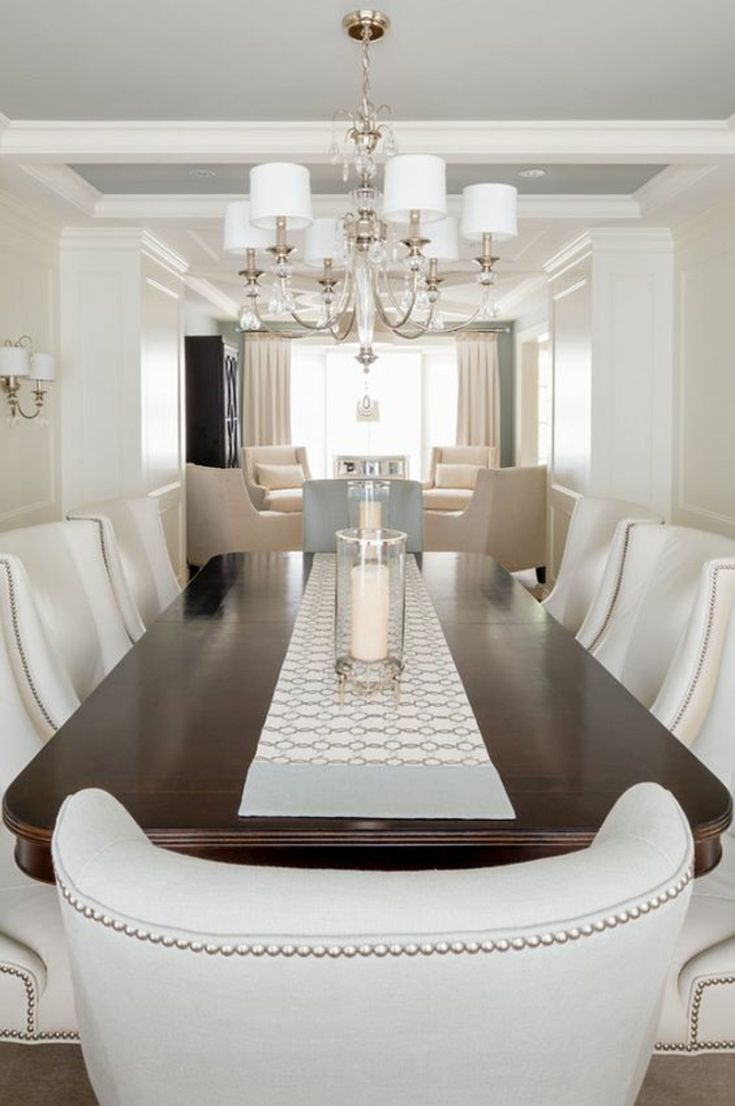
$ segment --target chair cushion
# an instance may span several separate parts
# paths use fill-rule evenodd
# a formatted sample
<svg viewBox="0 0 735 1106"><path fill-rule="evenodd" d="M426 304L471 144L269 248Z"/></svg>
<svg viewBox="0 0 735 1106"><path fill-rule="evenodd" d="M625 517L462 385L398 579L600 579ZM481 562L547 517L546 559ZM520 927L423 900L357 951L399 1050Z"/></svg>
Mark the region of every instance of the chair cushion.
<svg viewBox="0 0 735 1106"><path fill-rule="evenodd" d="M467 489L446 487L439 488L438 487L423 491L424 510L443 511L463 511L468 505L472 496L472 491Z"/></svg>
<svg viewBox="0 0 735 1106"><path fill-rule="evenodd" d="M302 489L290 487L270 490L267 494L265 499L264 506L265 510L274 512L285 513L302 512Z"/></svg>
<svg viewBox="0 0 735 1106"><path fill-rule="evenodd" d="M444 488L473 490L476 484L479 471L482 466L470 464L452 464L438 463L436 467L435 484L436 488Z"/></svg>
<svg viewBox="0 0 735 1106"><path fill-rule="evenodd" d="M270 490L275 490L301 488L306 478L301 464L257 464L257 470L258 484Z"/></svg>
<svg viewBox="0 0 735 1106"><path fill-rule="evenodd" d="M441 463L465 465L474 465L482 467L488 467L490 452L490 447L484 446L453 446L451 447L443 447L441 451Z"/></svg>

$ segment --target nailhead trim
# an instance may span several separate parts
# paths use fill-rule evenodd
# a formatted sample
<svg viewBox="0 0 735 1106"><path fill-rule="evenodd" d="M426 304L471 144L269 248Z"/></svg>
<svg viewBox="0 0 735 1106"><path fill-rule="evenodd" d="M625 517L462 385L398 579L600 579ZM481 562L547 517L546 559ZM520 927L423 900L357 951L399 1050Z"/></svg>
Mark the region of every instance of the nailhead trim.
<svg viewBox="0 0 735 1106"><path fill-rule="evenodd" d="M598 645L609 627L621 588L627 554L630 541L630 535L634 526L638 524L638 520L631 520L626 525L617 578L610 603L601 627L593 640L587 648L590 652Z"/></svg>
<svg viewBox="0 0 735 1106"><path fill-rule="evenodd" d="M7 578L12 627L16 645L26 679L34 700L43 717L54 732L59 728L51 717L35 684L23 643L18 620L17 600L11 566L7 560L0 558L0 564L5 570Z"/></svg>
<svg viewBox="0 0 735 1106"><path fill-rule="evenodd" d="M26 1030L18 1030L0 1029L0 1041L79 1041L79 1036L76 1031L62 1031L36 1032L36 1018L37 1002L34 978L30 973L19 967L12 965L0 964L0 973L20 979L25 989L27 1002L26 1011Z"/></svg>
<svg viewBox="0 0 735 1106"><path fill-rule="evenodd" d="M654 1050L658 1052L678 1052L717 1051L735 1051L735 1040L723 1041L698 1041L699 1018L701 1006L704 993L707 987L720 985L735 984L735 975L706 978L696 985L690 1016L689 1031L689 1041L685 1044L657 1044Z"/></svg>
<svg viewBox="0 0 735 1106"><path fill-rule="evenodd" d="M725 565L721 564L714 567L712 585L708 605L708 611L705 632L699 655L695 672L684 699L669 728L674 733L689 708L697 686L702 674L709 646L713 628L717 595L718 577L720 572L735 570L735 565Z"/></svg>
<svg viewBox="0 0 735 1106"><path fill-rule="evenodd" d="M407 944L311 945L244 944L232 945L209 943L163 935L125 923L91 907L75 897L57 876L57 884L64 898L71 907L86 918L116 932L143 942L184 951L224 956L344 958L367 957L453 955L504 952L548 947L586 938L637 920L678 897L694 877L692 866L674 885L643 903L603 919L566 930L513 938L481 941L445 941Z"/></svg>

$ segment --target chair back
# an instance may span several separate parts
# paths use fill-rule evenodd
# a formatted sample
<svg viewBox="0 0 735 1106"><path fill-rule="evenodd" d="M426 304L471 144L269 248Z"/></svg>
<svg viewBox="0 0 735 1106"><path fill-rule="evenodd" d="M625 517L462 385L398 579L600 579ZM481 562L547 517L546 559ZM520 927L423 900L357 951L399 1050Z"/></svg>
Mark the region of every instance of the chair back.
<svg viewBox="0 0 735 1106"><path fill-rule="evenodd" d="M335 552L336 545L335 532L349 527L348 479L323 479L306 481L303 491L303 547L305 552ZM407 551L416 553L423 551L423 506L421 484L416 481L393 479L389 481L388 526L407 533Z"/></svg>
<svg viewBox="0 0 735 1106"><path fill-rule="evenodd" d="M304 446L276 445L274 446L246 446L241 449L242 469L245 476L246 484L258 486L257 469L258 464L269 465L301 465L306 480L311 479L306 451Z"/></svg>
<svg viewBox="0 0 735 1106"><path fill-rule="evenodd" d="M619 800L590 848L562 857L494 868L405 871L358 871L272 868L207 862L154 848L116 800L100 791L84 791L66 800L58 818L53 845L54 864L72 963L83 1053L99 1106L182 1106L303 1103L312 1106L399 1104L403 1106L486 1106L490 1100L520 1106L632 1106L649 1062L664 981L691 892L692 840L686 819L673 797L655 784L639 784Z"/></svg>
<svg viewBox="0 0 735 1106"><path fill-rule="evenodd" d="M123 577L111 522L106 520L54 522L0 533L0 556L11 553L23 563L43 625L46 629L53 651L63 664L79 699L84 700L145 631Z"/></svg>
<svg viewBox="0 0 735 1106"><path fill-rule="evenodd" d="M500 460L500 452L498 446L458 446L436 446L432 448L428 485L434 487L436 477L436 467L438 463L447 464L476 465L489 468L498 468Z"/></svg>
<svg viewBox="0 0 735 1106"><path fill-rule="evenodd" d="M578 640L593 653L640 702L650 709L660 692L692 612L705 561L735 558L735 541L719 534L678 526L663 526L635 523L626 520L618 524L598 593L578 634Z"/></svg>
<svg viewBox="0 0 735 1106"><path fill-rule="evenodd" d="M663 523L663 518L641 506L620 500L589 497L581 497L576 503L571 519L561 562L553 589L542 604L551 615L573 634L578 632L591 605L601 581L611 543L618 523L625 519Z"/></svg>
<svg viewBox="0 0 735 1106"><path fill-rule="evenodd" d="M128 586L146 628L179 596L180 588L169 558L158 502L149 496L113 499L95 503L68 513L68 519L97 519L105 517L111 521L117 541L123 570Z"/></svg>

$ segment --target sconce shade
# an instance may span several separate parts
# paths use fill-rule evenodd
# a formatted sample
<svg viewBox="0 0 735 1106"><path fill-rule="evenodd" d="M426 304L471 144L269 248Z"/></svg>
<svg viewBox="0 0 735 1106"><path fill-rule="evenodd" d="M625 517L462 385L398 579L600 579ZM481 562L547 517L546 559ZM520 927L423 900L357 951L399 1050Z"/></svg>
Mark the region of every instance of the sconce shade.
<svg viewBox="0 0 735 1106"><path fill-rule="evenodd" d="M514 186L505 184L480 183L465 187L463 191L462 234L463 238L471 242L480 242L485 233L492 234L494 241L503 241L517 236L517 190Z"/></svg>
<svg viewBox="0 0 735 1106"><path fill-rule="evenodd" d="M56 379L55 362L54 358L51 354L42 352L31 354L30 375L33 379L44 381L52 381Z"/></svg>
<svg viewBox="0 0 735 1106"><path fill-rule="evenodd" d="M313 222L310 188L310 174L308 168L290 162L261 163L250 170L250 218L253 226L267 230L275 230L278 217L285 217L290 229L304 229Z"/></svg>
<svg viewBox="0 0 735 1106"><path fill-rule="evenodd" d="M250 202L243 200L229 202L225 209L224 242L224 252L232 254L242 254L250 248L260 251L266 250L272 243L271 237L267 231L254 227L250 222Z"/></svg>
<svg viewBox="0 0 735 1106"><path fill-rule="evenodd" d="M422 231L422 236L430 240L421 250L426 258L435 258L440 261L455 261L459 259L459 244L458 221L455 216L447 216L445 219L432 223Z"/></svg>
<svg viewBox="0 0 735 1106"><path fill-rule="evenodd" d="M384 182L383 217L387 221L397 223L408 223L412 210L419 210L421 223L432 223L446 217L446 166L443 158L433 155L407 154L394 157L386 162Z"/></svg>
<svg viewBox="0 0 735 1106"><path fill-rule="evenodd" d="M305 233L304 260L305 264L311 267L320 268L327 259L335 262L338 251L339 237L338 219L325 217L315 219Z"/></svg>
<svg viewBox="0 0 735 1106"><path fill-rule="evenodd" d="M8 377L12 376L19 377L29 375L30 362L28 349L14 344L13 346L0 346L0 377Z"/></svg>

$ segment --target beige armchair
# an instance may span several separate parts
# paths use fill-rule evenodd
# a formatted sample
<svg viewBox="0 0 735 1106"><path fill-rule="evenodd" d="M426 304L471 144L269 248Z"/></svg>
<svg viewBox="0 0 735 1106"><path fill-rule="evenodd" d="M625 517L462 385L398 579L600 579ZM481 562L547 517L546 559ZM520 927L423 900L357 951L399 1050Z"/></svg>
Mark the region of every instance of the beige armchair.
<svg viewBox="0 0 735 1106"><path fill-rule="evenodd" d="M482 552L492 555L510 572L536 567L541 580L546 557L546 518L547 474L545 466L491 469L481 471L468 507L461 512L424 511L424 549L434 551Z"/></svg>
<svg viewBox="0 0 735 1106"><path fill-rule="evenodd" d="M302 544L302 514L256 510L248 494L241 470L208 467L186 464L187 506L187 561L193 565L202 566L214 555L232 552L265 552L299 550Z"/></svg>
<svg viewBox="0 0 735 1106"><path fill-rule="evenodd" d="M458 473L457 486L453 486L452 474L445 470L437 473L437 465L458 466L479 466L483 468L497 468L499 464L499 448L495 446L437 446L432 449L431 461L428 480L423 484L424 509L436 511L462 511L469 505L474 489L473 483L467 480L469 473Z"/></svg>
<svg viewBox="0 0 735 1106"><path fill-rule="evenodd" d="M241 449L242 468L248 492L253 504L258 511L264 510L285 513L302 512L302 483L311 478L306 451L303 446L248 446ZM303 482L287 487L271 487L259 478L258 465L267 466L301 466L303 472Z"/></svg>

